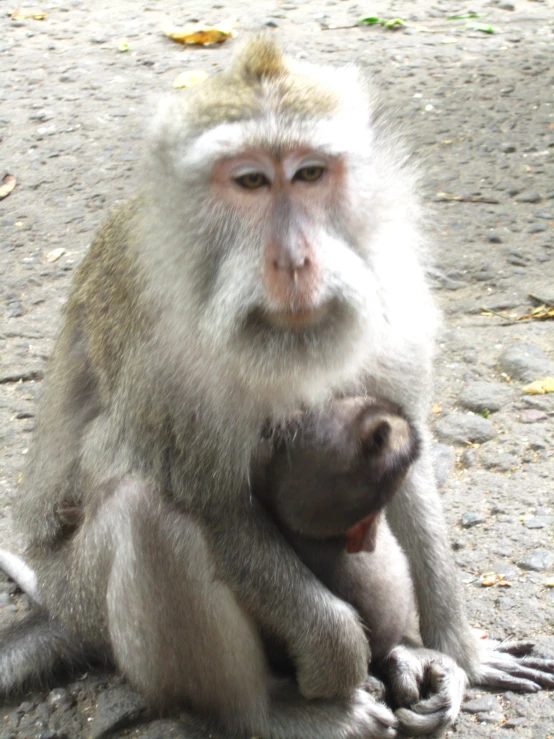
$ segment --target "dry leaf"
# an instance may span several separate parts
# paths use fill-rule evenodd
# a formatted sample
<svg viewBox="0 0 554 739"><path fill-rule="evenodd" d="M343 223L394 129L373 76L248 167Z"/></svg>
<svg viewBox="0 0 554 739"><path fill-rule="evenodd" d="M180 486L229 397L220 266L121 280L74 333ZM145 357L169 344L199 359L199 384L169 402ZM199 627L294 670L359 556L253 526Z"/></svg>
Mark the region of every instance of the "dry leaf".
<svg viewBox="0 0 554 739"><path fill-rule="evenodd" d="M16 183L16 179L14 175L6 174L2 181L3 185L0 185L0 200L1 200L8 196L12 191L15 187Z"/></svg>
<svg viewBox="0 0 554 739"><path fill-rule="evenodd" d="M547 378L535 381L528 385L522 388L523 392L529 394L544 394L554 392L554 377L547 377Z"/></svg>
<svg viewBox="0 0 554 739"><path fill-rule="evenodd" d="M432 412L433 414L438 416L438 415L442 414L442 407L437 403L433 403L432 408Z"/></svg>
<svg viewBox="0 0 554 739"><path fill-rule="evenodd" d="M504 575L490 572L492 573L486 573L481 576L480 582L483 587L489 587L493 586L503 580Z"/></svg>
<svg viewBox="0 0 554 739"><path fill-rule="evenodd" d="M18 8L11 13L10 18L12 20L24 20L28 19L41 20L45 19L47 15L45 12L40 11L36 9L26 8Z"/></svg>
<svg viewBox="0 0 554 739"><path fill-rule="evenodd" d="M199 44L203 45L207 44L220 43L235 35L232 28L236 21L236 17L230 17L214 27L203 26L202 24L193 23L185 25L182 29L164 29L164 33L173 40L179 43L186 44Z"/></svg>
<svg viewBox="0 0 554 739"><path fill-rule="evenodd" d="M551 579L547 579L543 584L545 584L543 585L549 588L554 588L554 578L549 578Z"/></svg>
<svg viewBox="0 0 554 739"><path fill-rule="evenodd" d="M519 317L518 320L527 320L531 319L536 320L542 320L554 318L554 307L548 306L544 304L540 306L533 309L529 309L527 313Z"/></svg>
<svg viewBox="0 0 554 739"><path fill-rule="evenodd" d="M193 70L180 73L174 80L171 87L178 89L192 87L202 83L209 75L203 70Z"/></svg>
<svg viewBox="0 0 554 739"><path fill-rule="evenodd" d="M66 251L65 249L60 247L53 250L48 253L45 258L47 262L54 262L58 260L65 252Z"/></svg>

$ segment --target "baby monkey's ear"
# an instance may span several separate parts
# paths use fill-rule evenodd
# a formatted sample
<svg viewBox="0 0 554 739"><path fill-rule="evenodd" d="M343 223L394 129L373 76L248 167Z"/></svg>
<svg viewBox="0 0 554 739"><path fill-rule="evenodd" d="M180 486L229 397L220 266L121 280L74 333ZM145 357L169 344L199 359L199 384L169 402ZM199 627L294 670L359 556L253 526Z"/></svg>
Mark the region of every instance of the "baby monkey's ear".
<svg viewBox="0 0 554 739"><path fill-rule="evenodd" d="M385 449L389 442L392 428L389 419L388 414L376 413L373 410L367 409L361 414L359 421L360 433L360 440L363 451L367 453L374 453Z"/></svg>

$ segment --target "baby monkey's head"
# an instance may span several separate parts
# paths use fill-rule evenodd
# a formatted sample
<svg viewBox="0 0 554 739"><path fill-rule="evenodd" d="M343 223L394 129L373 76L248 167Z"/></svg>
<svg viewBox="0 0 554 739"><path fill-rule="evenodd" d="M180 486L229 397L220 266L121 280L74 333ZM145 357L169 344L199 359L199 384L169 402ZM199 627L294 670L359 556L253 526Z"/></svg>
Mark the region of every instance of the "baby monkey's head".
<svg viewBox="0 0 554 739"><path fill-rule="evenodd" d="M256 495L262 500L283 527L306 536L320 539L345 536L347 552L371 551L374 547L379 514L401 485L411 465L418 456L419 442L415 429L395 405L368 396L333 400L321 410L298 412L283 432L275 433L269 459L261 465L259 474L254 475Z"/></svg>

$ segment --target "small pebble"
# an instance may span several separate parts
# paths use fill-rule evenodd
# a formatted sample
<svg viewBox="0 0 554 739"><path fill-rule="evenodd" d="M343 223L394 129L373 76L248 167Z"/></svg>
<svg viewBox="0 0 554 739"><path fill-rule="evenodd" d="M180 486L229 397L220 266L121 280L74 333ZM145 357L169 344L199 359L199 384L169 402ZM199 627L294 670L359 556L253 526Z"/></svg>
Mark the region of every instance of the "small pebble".
<svg viewBox="0 0 554 739"><path fill-rule="evenodd" d="M530 571L541 572L550 568L554 563L554 555L551 551L539 549L536 549L526 554L517 564L522 569Z"/></svg>
<svg viewBox="0 0 554 739"><path fill-rule="evenodd" d="M523 343L519 343L511 346L502 353L499 358L499 363L503 370L512 378L529 382L541 377L546 376L554 375L554 362L548 359L544 353L537 347L531 344Z"/></svg>
<svg viewBox="0 0 554 739"><path fill-rule="evenodd" d="M462 528L471 528L479 524L486 522L486 517L482 514L474 512L467 512L462 514L461 519L461 524Z"/></svg>
<svg viewBox="0 0 554 739"><path fill-rule="evenodd" d="M503 729L513 729L523 725L526 721L526 717L514 717L506 720L502 726Z"/></svg>
<svg viewBox="0 0 554 739"><path fill-rule="evenodd" d="M548 418L547 413L538 409L530 408L529 409L525 409L520 412L519 419L522 423L526 423L530 424L549 419Z"/></svg>
<svg viewBox="0 0 554 739"><path fill-rule="evenodd" d="M461 405L475 412L487 411L494 412L499 410L513 401L516 395L514 389L505 383L486 382L482 381L477 381L469 384L463 389L458 398Z"/></svg>
<svg viewBox="0 0 554 739"><path fill-rule="evenodd" d="M540 194L536 192L525 192L516 196L516 201L523 203L538 203L542 201L542 198Z"/></svg>
<svg viewBox="0 0 554 739"><path fill-rule="evenodd" d="M498 432L492 423L488 420L478 415L455 413L451 413L436 421L434 427L437 436L444 442L463 444L468 442L483 443L496 437Z"/></svg>
<svg viewBox="0 0 554 739"><path fill-rule="evenodd" d="M484 695L466 703L461 707L464 712L477 714L480 713L498 712L499 704L495 696L489 695Z"/></svg>

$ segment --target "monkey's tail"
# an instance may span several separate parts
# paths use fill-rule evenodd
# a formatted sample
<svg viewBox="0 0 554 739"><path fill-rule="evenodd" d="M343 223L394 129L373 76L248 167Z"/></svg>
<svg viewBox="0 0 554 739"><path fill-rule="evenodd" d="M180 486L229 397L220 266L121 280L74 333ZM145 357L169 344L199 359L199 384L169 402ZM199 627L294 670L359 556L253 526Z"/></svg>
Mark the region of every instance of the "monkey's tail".
<svg viewBox="0 0 554 739"><path fill-rule="evenodd" d="M12 579L17 583L22 590L34 599L37 603L40 602L38 594L37 578L35 572L25 562L22 558L4 549L0 549L0 568Z"/></svg>
<svg viewBox="0 0 554 739"><path fill-rule="evenodd" d="M37 606L28 616L0 630L0 694L17 691L27 686L44 682L57 668L81 665L87 662L86 649L79 639L68 632L57 622L50 618L46 610Z"/></svg>

